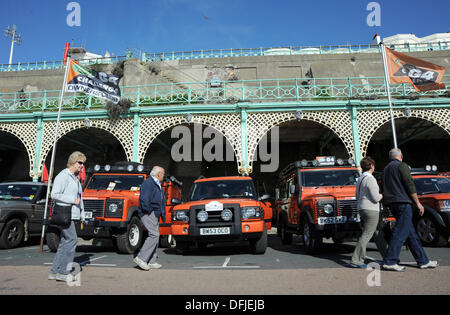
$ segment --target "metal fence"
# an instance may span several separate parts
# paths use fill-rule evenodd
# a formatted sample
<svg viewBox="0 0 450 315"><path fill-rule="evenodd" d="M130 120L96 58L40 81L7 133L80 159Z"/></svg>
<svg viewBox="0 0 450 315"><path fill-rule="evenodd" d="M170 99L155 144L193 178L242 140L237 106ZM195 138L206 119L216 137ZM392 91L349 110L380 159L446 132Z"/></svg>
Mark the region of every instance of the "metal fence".
<svg viewBox="0 0 450 315"><path fill-rule="evenodd" d="M144 62L197 59L239 57L260 56L304 55L315 54L347 54L370 53L380 53L380 46L372 45L337 45L335 46L296 46L282 47L248 48L208 50L204 50L177 52L167 52L153 53L143 52L136 56L130 49L125 56L96 58L80 60L80 63L85 65L102 64L114 64L130 58L137 58ZM60 69L64 66L62 61L44 61L42 62L7 64L0 64L0 72ZM387 45L388 47L401 52L435 51L444 50L450 50L450 42L438 42L434 43L425 43L403 44Z"/></svg>
<svg viewBox="0 0 450 315"><path fill-rule="evenodd" d="M351 99L372 100L386 98L386 87L383 77L371 77L361 78L349 77L347 78L303 78L252 80L225 82L211 86L211 82L188 82L121 87L122 97L131 100L135 107L165 105L202 104L234 104L240 102L280 102L324 100L346 100ZM0 113L14 113L40 111L56 111L59 105L60 91L51 91L30 92L0 93ZM63 110L82 110L105 109L105 102L94 97L78 93L65 93L63 100ZM410 84L390 84L392 98L405 98L414 99L420 97L449 97L450 90L436 90L418 93ZM450 75L445 75L442 81L446 86L450 86Z"/></svg>

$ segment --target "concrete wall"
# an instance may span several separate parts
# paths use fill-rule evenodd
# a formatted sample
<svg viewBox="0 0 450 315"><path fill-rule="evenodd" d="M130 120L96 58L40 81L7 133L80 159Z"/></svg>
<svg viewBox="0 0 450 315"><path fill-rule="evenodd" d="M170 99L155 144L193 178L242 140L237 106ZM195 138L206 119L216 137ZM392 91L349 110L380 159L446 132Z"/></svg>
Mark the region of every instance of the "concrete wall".
<svg viewBox="0 0 450 315"><path fill-rule="evenodd" d="M202 82L206 80L209 70L220 68L225 68L231 65L236 68L238 80L247 80L304 77L311 66L315 78L332 77L360 77L383 76L383 68L380 54L362 53L360 54L344 54L273 56L249 57L219 58L169 61L165 62L144 63L135 59L131 59L124 62L124 76L121 81L121 86L128 86L180 82ZM23 88L25 92L39 90L60 90L64 71L60 70L48 70L17 72L0 72L0 93L17 92ZM442 51L416 52L409 55L449 68L450 64L450 50ZM111 71L114 65L104 65L95 67L104 71ZM155 73L152 68L158 69L160 73Z"/></svg>

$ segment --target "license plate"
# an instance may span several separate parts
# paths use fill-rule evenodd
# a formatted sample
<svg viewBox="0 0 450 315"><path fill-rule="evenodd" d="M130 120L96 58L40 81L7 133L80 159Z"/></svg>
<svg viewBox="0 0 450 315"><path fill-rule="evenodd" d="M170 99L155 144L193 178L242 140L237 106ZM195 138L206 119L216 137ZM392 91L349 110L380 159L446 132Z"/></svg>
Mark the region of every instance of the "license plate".
<svg viewBox="0 0 450 315"><path fill-rule="evenodd" d="M225 235L230 234L230 227L220 227L222 228L216 227L218 228L201 228L200 231L200 235Z"/></svg>
<svg viewBox="0 0 450 315"><path fill-rule="evenodd" d="M85 212L85 218L88 219L92 219L93 215L93 212Z"/></svg>
<svg viewBox="0 0 450 315"><path fill-rule="evenodd" d="M318 220L318 224L320 225L333 224L337 224L346 223L347 219L347 217L345 216L337 216L335 217L319 217Z"/></svg>

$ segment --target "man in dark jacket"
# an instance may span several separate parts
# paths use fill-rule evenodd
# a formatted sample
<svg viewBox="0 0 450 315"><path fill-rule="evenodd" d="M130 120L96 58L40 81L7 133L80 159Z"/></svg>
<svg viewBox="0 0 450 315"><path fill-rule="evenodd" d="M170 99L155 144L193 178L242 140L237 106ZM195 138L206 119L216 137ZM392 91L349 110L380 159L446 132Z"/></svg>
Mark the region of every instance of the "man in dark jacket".
<svg viewBox="0 0 450 315"><path fill-rule="evenodd" d="M143 270L158 269L163 266L156 262L157 254L157 250L159 242L159 221L161 216L163 222L165 222L166 213L165 212L165 196L161 184L164 178L165 170L161 167L155 165L150 174L151 176L142 184L140 192L139 203L139 215L143 224L148 232L148 236L143 245L138 255L134 258L134 262Z"/></svg>
<svg viewBox="0 0 450 315"><path fill-rule="evenodd" d="M396 219L396 223L386 256L384 260L383 268L387 270L400 271L404 271L405 267L398 265L400 252L403 245L406 242L418 265L422 269L438 267L437 261L429 261L416 232L412 221L413 213L413 203L419 209L419 213L422 217L424 209L418 198L415 186L410 172L410 168L406 163L402 162L403 156L400 149L394 148L388 153L391 161L385 168L383 174L383 203L389 208Z"/></svg>

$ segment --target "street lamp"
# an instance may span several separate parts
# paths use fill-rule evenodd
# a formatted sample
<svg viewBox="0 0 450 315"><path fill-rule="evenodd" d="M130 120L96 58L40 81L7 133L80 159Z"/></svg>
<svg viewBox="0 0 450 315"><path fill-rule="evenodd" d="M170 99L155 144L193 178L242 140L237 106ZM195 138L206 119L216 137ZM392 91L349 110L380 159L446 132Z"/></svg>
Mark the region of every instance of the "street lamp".
<svg viewBox="0 0 450 315"><path fill-rule="evenodd" d="M13 25L13 28L11 29L8 27L5 31L5 37L10 37L12 38L11 42L11 46L9 62L9 68L10 68L12 63L12 59L14 47L14 43L17 43L17 45L20 45L22 42L21 36L17 33L17 29L16 25Z"/></svg>

